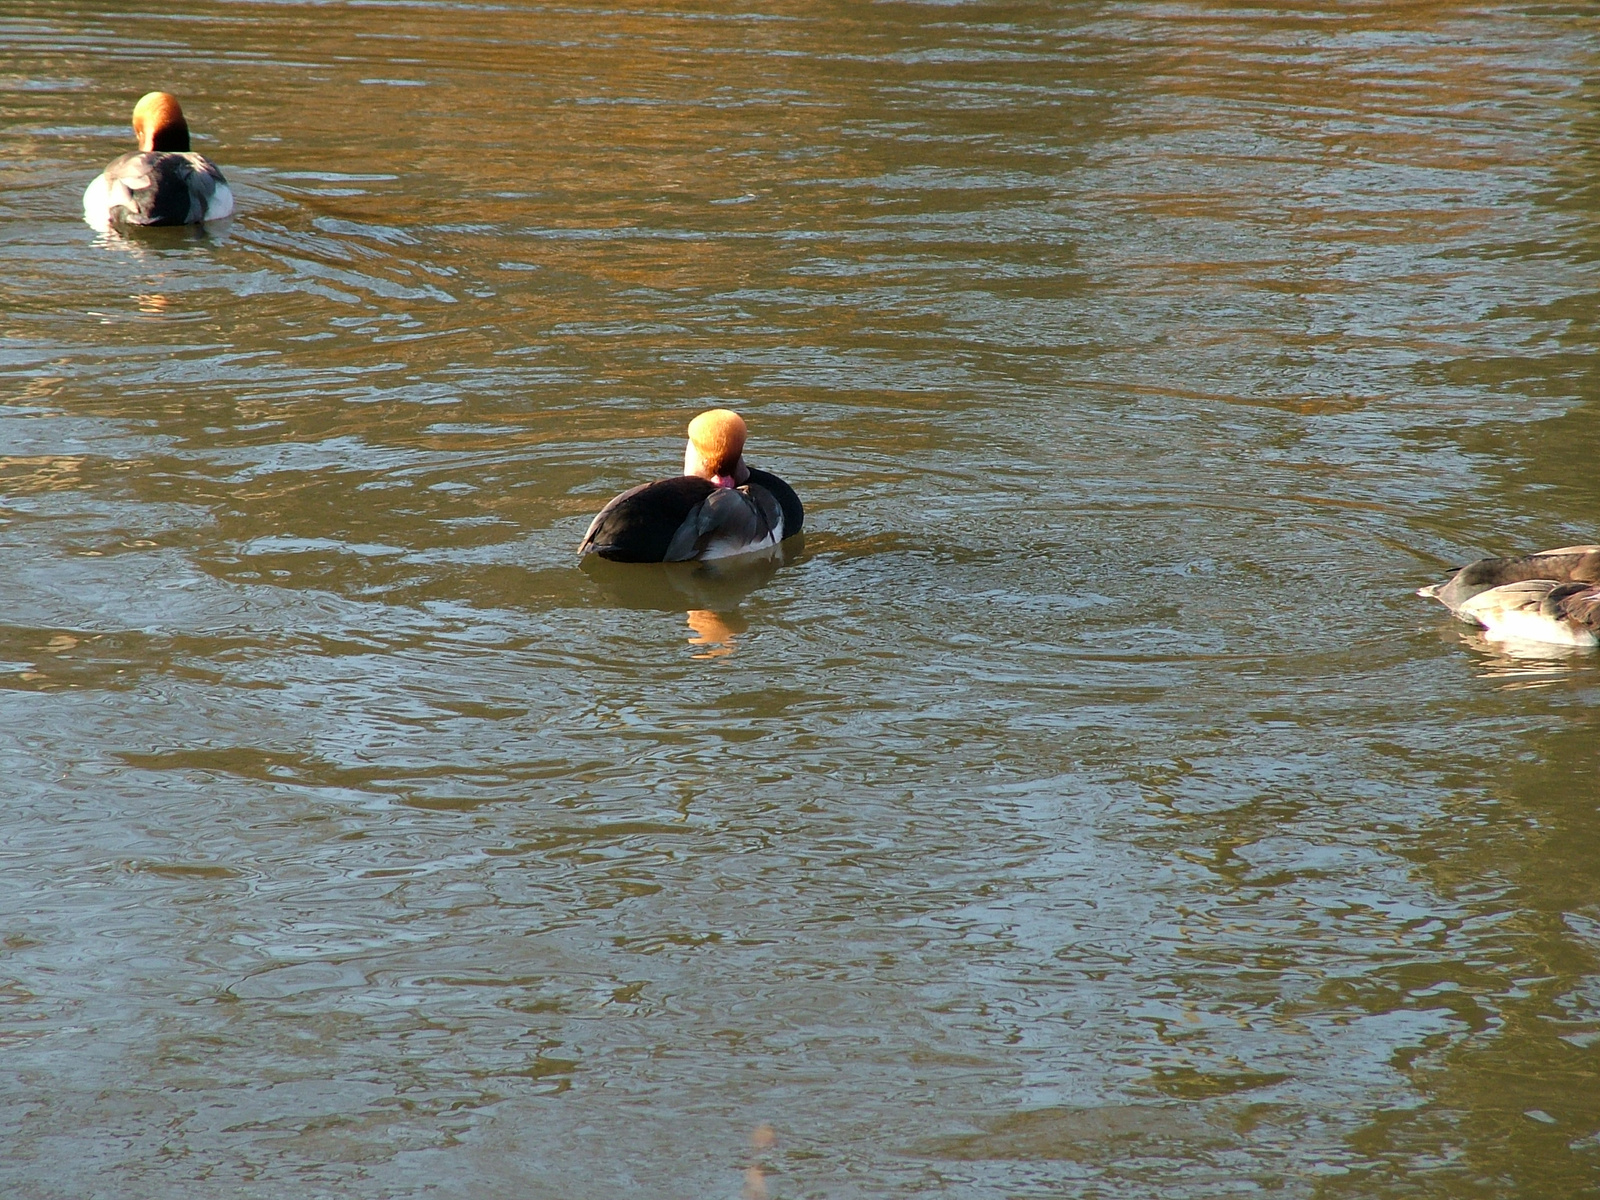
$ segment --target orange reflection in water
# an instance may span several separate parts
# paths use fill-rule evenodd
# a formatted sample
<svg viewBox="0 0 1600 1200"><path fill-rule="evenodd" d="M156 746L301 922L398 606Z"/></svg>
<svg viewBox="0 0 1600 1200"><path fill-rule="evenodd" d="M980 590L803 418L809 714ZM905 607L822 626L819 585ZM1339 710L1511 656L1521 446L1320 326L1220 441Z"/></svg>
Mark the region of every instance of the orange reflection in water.
<svg viewBox="0 0 1600 1200"><path fill-rule="evenodd" d="M753 1130L750 1137L751 1161L744 1174L743 1200L768 1200L769 1194L761 1159L776 1145L776 1132L770 1124L762 1123Z"/></svg>
<svg viewBox="0 0 1600 1200"><path fill-rule="evenodd" d="M709 659L731 655L736 649L736 637L748 630L748 623L736 614L720 614L710 610L689 610L686 614L687 622L693 633L688 639L690 645L708 647L704 651L693 655L696 659Z"/></svg>

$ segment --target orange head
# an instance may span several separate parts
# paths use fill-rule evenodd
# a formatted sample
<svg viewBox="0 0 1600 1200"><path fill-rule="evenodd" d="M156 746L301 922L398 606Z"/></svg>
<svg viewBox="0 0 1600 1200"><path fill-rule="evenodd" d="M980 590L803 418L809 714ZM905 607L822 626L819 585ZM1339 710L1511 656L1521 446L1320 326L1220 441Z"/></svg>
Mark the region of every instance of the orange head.
<svg viewBox="0 0 1600 1200"><path fill-rule="evenodd" d="M190 147L188 126L176 97L164 92L151 92L141 98L133 111L132 126L141 151L188 151Z"/></svg>
<svg viewBox="0 0 1600 1200"><path fill-rule="evenodd" d="M685 474L706 478L721 487L732 487L743 481L740 476L748 477L748 469L743 466L742 457L747 431L746 423L737 413L724 409L713 409L698 415L688 426L688 443L685 455Z"/></svg>

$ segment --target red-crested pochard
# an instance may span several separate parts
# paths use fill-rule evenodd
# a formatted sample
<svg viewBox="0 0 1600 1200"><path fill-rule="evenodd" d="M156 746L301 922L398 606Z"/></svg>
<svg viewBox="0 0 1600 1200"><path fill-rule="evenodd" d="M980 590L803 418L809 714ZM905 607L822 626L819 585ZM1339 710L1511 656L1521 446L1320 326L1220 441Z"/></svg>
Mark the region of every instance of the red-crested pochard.
<svg viewBox="0 0 1600 1200"><path fill-rule="evenodd" d="M747 434L745 420L730 410L716 409L701 413L689 425L683 475L634 487L611 500L593 520L580 546L579 555L594 554L619 562L675 562L729 557L767 549L801 531L804 509L794 490L778 476L747 466L742 456Z"/></svg>
<svg viewBox="0 0 1600 1200"><path fill-rule="evenodd" d="M1580 545L1544 551L1520 557L1482 559L1462 568L1446 581L1418 590L1418 595L1439 600L1459 619L1482 626L1491 641L1529 641L1560 645L1593 647L1600 641L1600 545Z"/></svg>
<svg viewBox="0 0 1600 1200"><path fill-rule="evenodd" d="M134 108L132 123L139 149L113 160L84 192L84 219L102 232L118 222L141 226L175 226L218 220L233 214L233 196L219 168L204 156L191 152L188 127L177 98L161 91L144 95Z"/></svg>

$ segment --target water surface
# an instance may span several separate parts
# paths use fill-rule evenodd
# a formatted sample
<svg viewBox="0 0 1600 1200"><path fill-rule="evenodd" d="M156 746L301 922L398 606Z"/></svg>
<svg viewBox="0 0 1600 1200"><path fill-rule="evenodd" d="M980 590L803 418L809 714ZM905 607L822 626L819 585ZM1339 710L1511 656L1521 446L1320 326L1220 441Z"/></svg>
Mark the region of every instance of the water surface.
<svg viewBox="0 0 1600 1200"><path fill-rule="evenodd" d="M1598 36L1581 5L1143 3L543 5L182 0L157 8L15 1L0 12L0 846L0 1184L29 1197L1053 1196L1568 1197L1600 1193L1600 671L1593 656L1516 659L1474 639L1410 591L1469 558L1597 538ZM794 481L809 507L804 542L747 575L579 569L572 549L609 495L677 467L687 418L715 404L747 415L753 461ZM155 86L174 90L238 196L239 218L209 234L97 235L78 219L81 188L125 144L132 102Z"/></svg>

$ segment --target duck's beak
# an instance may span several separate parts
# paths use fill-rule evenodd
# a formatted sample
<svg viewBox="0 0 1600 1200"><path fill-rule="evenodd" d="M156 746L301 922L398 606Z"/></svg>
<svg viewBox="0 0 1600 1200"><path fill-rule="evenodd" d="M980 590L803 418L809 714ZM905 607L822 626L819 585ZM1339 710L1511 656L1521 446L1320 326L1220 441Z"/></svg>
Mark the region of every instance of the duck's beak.
<svg viewBox="0 0 1600 1200"><path fill-rule="evenodd" d="M694 443L690 441L686 446L684 471L686 475L698 476L712 482L719 488L736 488L749 480L749 470L741 456L730 472L716 472L702 455Z"/></svg>

